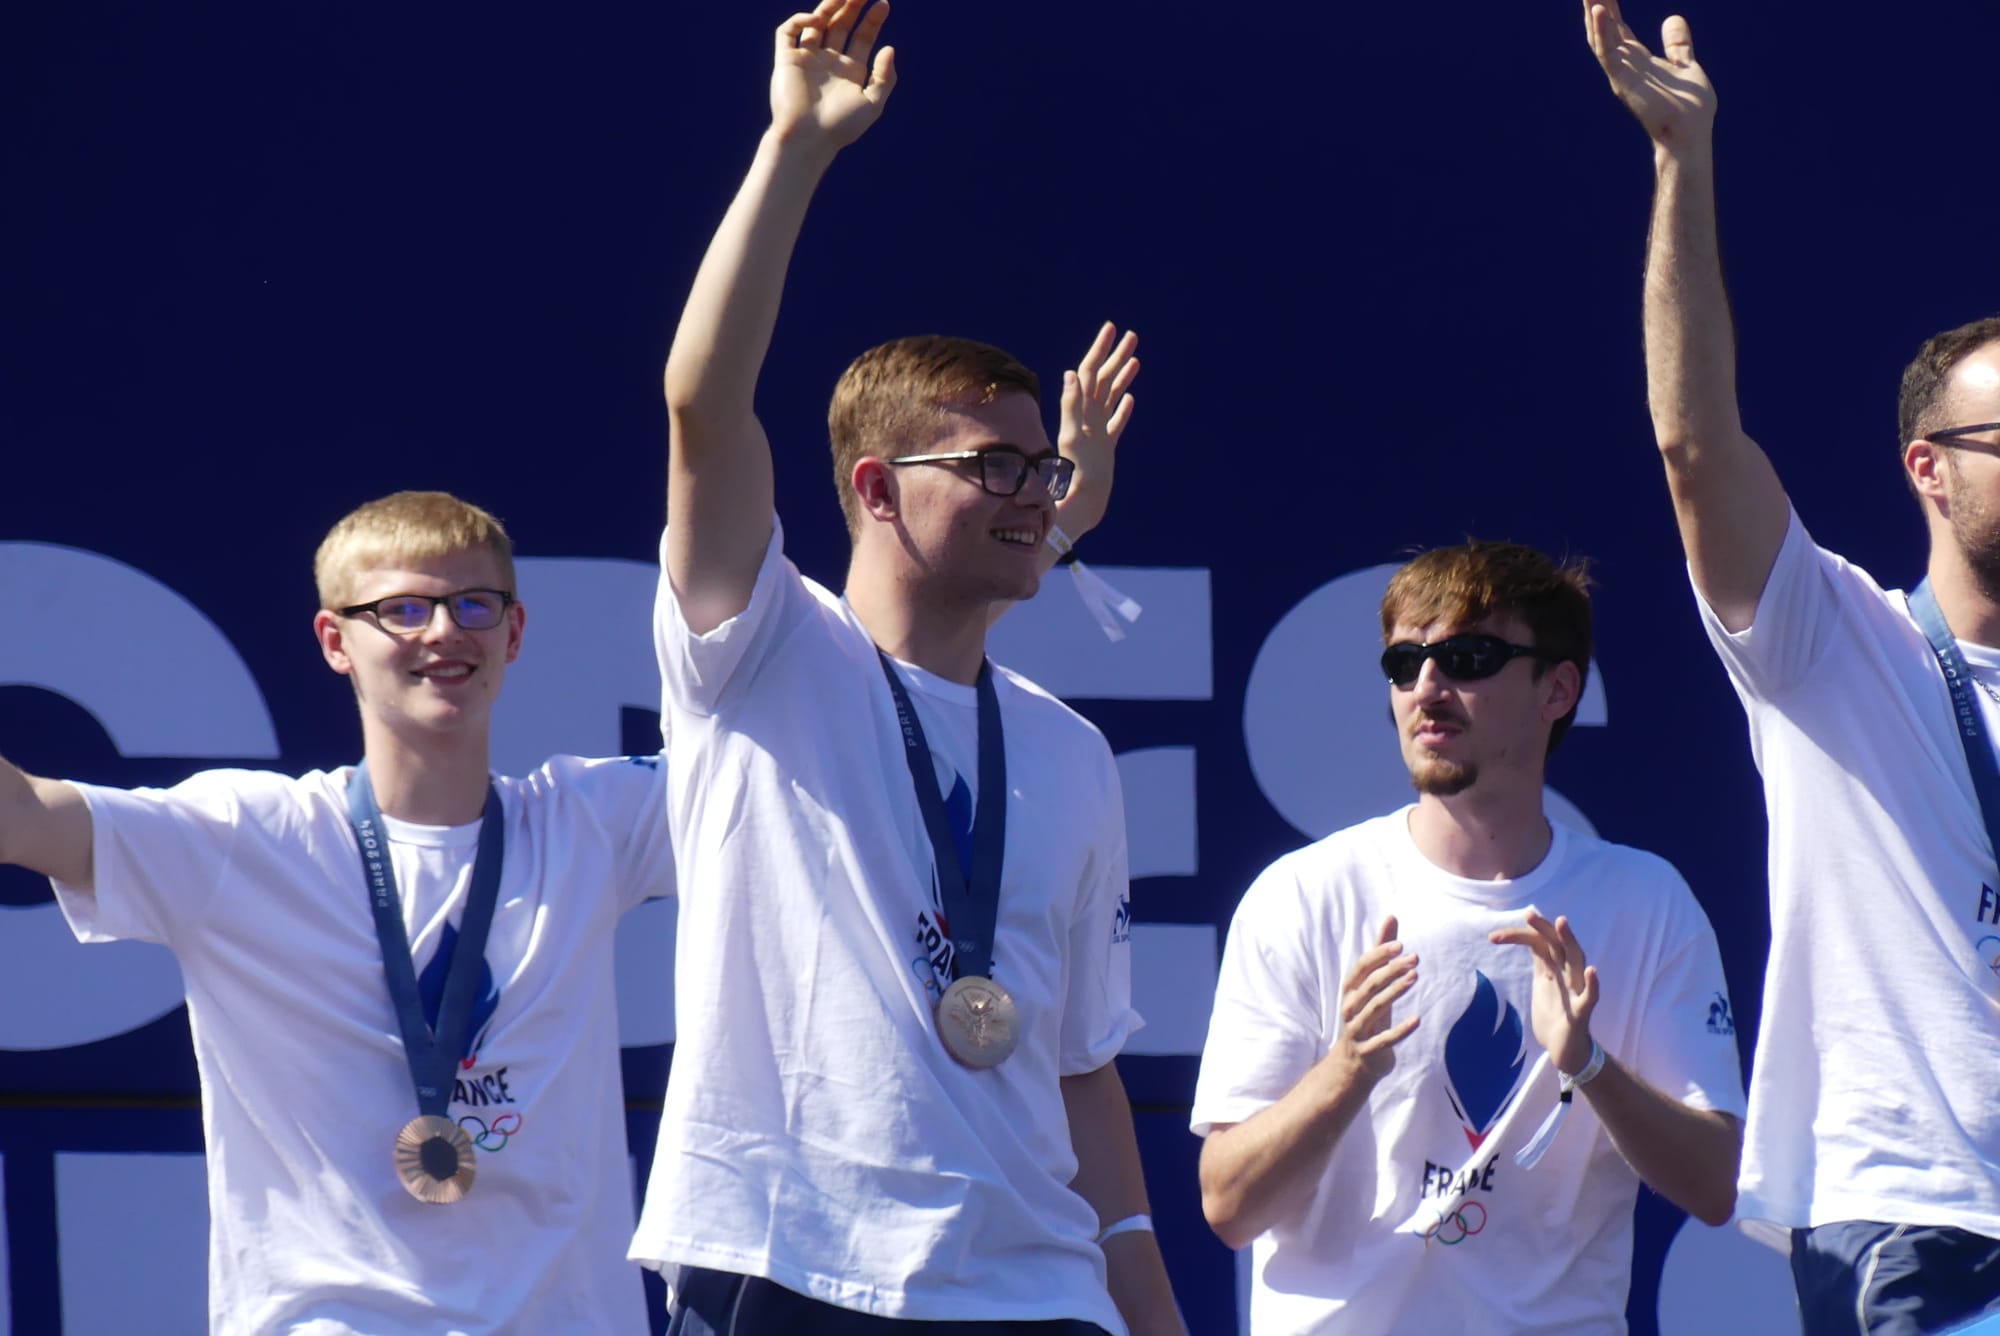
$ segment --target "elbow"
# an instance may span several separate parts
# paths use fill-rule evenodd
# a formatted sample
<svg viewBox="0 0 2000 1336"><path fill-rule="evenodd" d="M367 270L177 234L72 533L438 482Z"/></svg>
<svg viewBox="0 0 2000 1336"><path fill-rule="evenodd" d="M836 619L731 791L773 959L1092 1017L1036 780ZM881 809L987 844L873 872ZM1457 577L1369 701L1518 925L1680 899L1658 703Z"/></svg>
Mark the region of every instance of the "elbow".
<svg viewBox="0 0 2000 1336"><path fill-rule="evenodd" d="M1721 1191L1710 1194L1702 1201L1693 1205L1689 1211L1692 1216L1710 1227L1721 1227L1728 1224L1735 1214L1736 1190L1733 1182L1726 1185Z"/></svg>
<svg viewBox="0 0 2000 1336"><path fill-rule="evenodd" d="M1233 1250L1248 1246L1259 1231L1251 1228L1243 1218L1241 1195L1227 1189L1204 1183L1202 1188L1201 1203L1204 1216L1212 1231L1225 1245Z"/></svg>

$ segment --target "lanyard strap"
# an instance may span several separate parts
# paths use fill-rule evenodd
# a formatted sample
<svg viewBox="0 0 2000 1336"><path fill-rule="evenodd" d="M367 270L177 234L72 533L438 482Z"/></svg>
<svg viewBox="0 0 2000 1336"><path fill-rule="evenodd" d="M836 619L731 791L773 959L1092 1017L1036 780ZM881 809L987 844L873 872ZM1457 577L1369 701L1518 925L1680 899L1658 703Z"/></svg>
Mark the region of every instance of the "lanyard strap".
<svg viewBox="0 0 2000 1336"><path fill-rule="evenodd" d="M382 820L364 761L352 774L347 788L348 812L366 878L390 996L398 1018L420 1114L443 1116L452 1090L452 1069L464 1050L477 981L497 897L504 847L504 818L498 796L489 780L471 880L458 938L448 962L435 1031L425 1022Z"/></svg>
<svg viewBox="0 0 2000 1336"><path fill-rule="evenodd" d="M1910 597L1911 612L1929 641L1943 671L1951 697L1955 721L1992 848L2000 851L2000 767L1985 727L1983 715L1972 692L1973 678L1926 579L1920 583Z"/></svg>
<svg viewBox="0 0 2000 1336"><path fill-rule="evenodd" d="M990 976L1005 841L1006 771L1001 719L990 664L983 661L977 680L977 750L978 790L969 870L961 866L927 741L912 702L887 654L877 651L895 703L906 759L932 848L943 910L954 947L953 978Z"/></svg>

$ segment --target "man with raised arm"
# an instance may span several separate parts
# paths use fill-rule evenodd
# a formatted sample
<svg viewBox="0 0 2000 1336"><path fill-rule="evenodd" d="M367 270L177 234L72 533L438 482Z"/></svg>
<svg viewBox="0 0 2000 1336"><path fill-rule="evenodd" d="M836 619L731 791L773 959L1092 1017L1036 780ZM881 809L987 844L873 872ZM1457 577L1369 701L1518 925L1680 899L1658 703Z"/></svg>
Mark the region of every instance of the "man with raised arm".
<svg viewBox="0 0 2000 1336"><path fill-rule="evenodd" d="M1644 293L1645 344L1652 415L1703 621L1746 709L1767 798L1772 937L1738 1206L1747 1227L1790 1251L1807 1332L1915 1333L1945 1330L2000 1308L2000 900L1993 842L2000 806L1991 735L2000 724L2000 578L2000 318L1984 319L1929 339L1904 373L1899 406L1902 464L1929 531L1928 579L1910 595L1882 589L1867 573L1813 543L1765 454L1742 428L1735 391L1735 350L1717 243L1712 137L1716 98L1681 17L1666 19L1658 57L1631 33L1614 2L1585 4L1587 36L1615 91L1652 137L1656 182Z"/></svg>
<svg viewBox="0 0 2000 1336"><path fill-rule="evenodd" d="M489 777L491 711L525 630L508 536L490 513L440 492L402 492L360 507L331 529L314 562L321 606L313 624L325 662L352 681L362 722L364 765L297 777L241 770L206 771L169 790L121 790L33 777L0 760L0 859L52 877L60 906L80 940L147 939L172 948L184 978L202 1093L211 1225L209 1300L214 1333L378 1336L386 1332L646 1332L641 1275L620 1256L634 1216L613 988L614 931L625 909L673 890L669 845L657 822L665 781L657 757L594 761L558 757L523 779Z"/></svg>
<svg viewBox="0 0 2000 1336"><path fill-rule="evenodd" d="M1546 760L1574 717L1590 661L1592 616L1585 571L1518 544L1474 542L1420 554L1392 577L1381 606L1389 705L1418 801L1285 856L1260 875L1239 904L1228 937L1193 1107L1204 1213L1226 1244L1253 1247L1252 1332L1283 1333L1622 1333L1630 1278L1633 1209L1640 1180L1710 1224L1729 1218L1741 1136L1742 1082L1719 956L1709 923L1679 875L1660 858L1551 823L1543 810Z"/></svg>
<svg viewBox="0 0 2000 1336"><path fill-rule="evenodd" d="M1102 735L1034 685L984 658L987 625L1009 603L1032 596L1051 560L1056 521L1078 536L1101 516L1116 441L1130 416L1134 341L1106 327L1063 389L1061 453L1048 443L1033 374L1000 350L959 338L907 338L862 353L835 388L828 424L853 549L843 598L800 576L773 521L773 458L752 404L790 258L814 188L837 153L874 123L896 82L894 53L875 49L888 5L829 0L777 29L771 124L698 272L666 365L670 481L656 629L671 736L670 822L688 861L676 966L678 1041L660 1140L633 1255L670 1271L677 1333L888 1332L922 1321L952 1332L1180 1331L1147 1208L1129 1105L1112 1060L1131 1031L1126 853L1117 773Z"/></svg>

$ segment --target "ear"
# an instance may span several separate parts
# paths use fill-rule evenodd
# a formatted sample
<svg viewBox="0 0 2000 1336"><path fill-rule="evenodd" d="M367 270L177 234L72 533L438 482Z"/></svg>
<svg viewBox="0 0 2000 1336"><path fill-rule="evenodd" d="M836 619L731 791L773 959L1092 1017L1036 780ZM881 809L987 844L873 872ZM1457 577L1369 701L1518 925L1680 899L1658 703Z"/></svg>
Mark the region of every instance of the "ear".
<svg viewBox="0 0 2000 1336"><path fill-rule="evenodd" d="M525 624L525 606L517 600L508 605L508 634L504 663L513 664L518 657L522 647Z"/></svg>
<svg viewBox="0 0 2000 1336"><path fill-rule="evenodd" d="M1542 715L1544 721L1551 724L1570 713L1580 699L1583 676L1574 662L1563 661L1554 665L1544 676Z"/></svg>
<svg viewBox="0 0 2000 1336"><path fill-rule="evenodd" d="M322 609L315 615L313 623L314 633L326 661L335 672L344 675L353 675L353 665L344 645L344 627L341 620L331 611Z"/></svg>
<svg viewBox="0 0 2000 1336"><path fill-rule="evenodd" d="M900 499L894 471L884 460L873 456L862 456L853 467L849 481L859 501L861 513L878 522L892 522L900 516Z"/></svg>
<svg viewBox="0 0 2000 1336"><path fill-rule="evenodd" d="M1903 457L1903 467L1919 497L1943 505L1946 499L1945 476L1950 470L1948 452L1927 439L1919 438L1906 445Z"/></svg>

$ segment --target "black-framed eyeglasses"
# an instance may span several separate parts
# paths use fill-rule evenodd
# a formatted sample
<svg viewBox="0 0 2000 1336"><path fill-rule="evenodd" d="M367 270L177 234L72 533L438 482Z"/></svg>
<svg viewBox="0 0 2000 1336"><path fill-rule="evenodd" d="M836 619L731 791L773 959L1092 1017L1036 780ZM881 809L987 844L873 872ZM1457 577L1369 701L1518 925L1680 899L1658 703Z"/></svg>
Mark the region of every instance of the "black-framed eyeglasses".
<svg viewBox="0 0 2000 1336"><path fill-rule="evenodd" d="M1993 448L1992 443L1963 441L1959 439L1983 432L2000 431L2000 422L1977 424L1949 428L1925 434L1924 439L1949 446L1970 445L1978 446L1983 445Z"/></svg>
<svg viewBox="0 0 2000 1336"><path fill-rule="evenodd" d="M459 628L470 631L490 630L500 625L508 609L516 600L511 593L492 589L472 588L438 596L398 594L336 610L340 617L351 618L366 614L385 631L401 637L421 633L432 624L437 606L443 605L451 619Z"/></svg>
<svg viewBox="0 0 2000 1336"><path fill-rule="evenodd" d="M1038 475L1053 501L1061 501L1066 496L1075 471L1075 461L1054 453L1032 458L1014 447L1001 445L975 450L895 457L885 461L894 466L978 461L980 486L989 494L1004 497L1014 497L1022 490L1031 471Z"/></svg>
<svg viewBox="0 0 2000 1336"><path fill-rule="evenodd" d="M1388 646L1381 655L1380 666L1390 682L1397 687L1408 687L1414 684L1426 659L1435 660L1441 673L1454 681L1467 682L1493 677L1515 658L1524 656L1547 660L1549 656L1532 647L1514 644L1494 635L1467 633L1453 636L1431 643L1399 642Z"/></svg>

